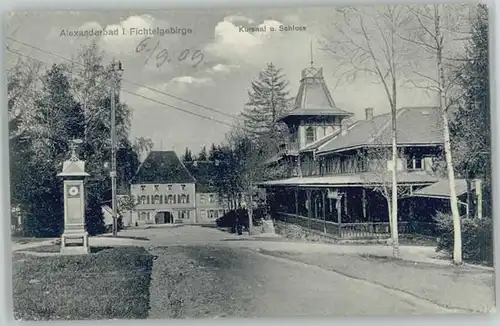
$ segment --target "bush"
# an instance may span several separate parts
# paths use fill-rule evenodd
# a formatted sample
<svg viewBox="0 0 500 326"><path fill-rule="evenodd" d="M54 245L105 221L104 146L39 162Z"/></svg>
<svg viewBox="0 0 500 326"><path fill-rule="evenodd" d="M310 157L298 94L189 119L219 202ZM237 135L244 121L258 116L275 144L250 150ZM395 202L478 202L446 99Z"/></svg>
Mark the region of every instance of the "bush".
<svg viewBox="0 0 500 326"><path fill-rule="evenodd" d="M248 213L246 209L240 208L241 209L232 210L228 212L224 215L216 220L216 225L219 227L231 227L235 226L237 219L243 224L245 228L248 228ZM253 209L253 225L256 226L260 225L260 221L262 213L257 209Z"/></svg>
<svg viewBox="0 0 500 326"><path fill-rule="evenodd" d="M467 262L484 264L489 266L493 266L493 226L492 219L488 218L479 219L463 218L461 227L462 235L462 252L463 260ZM454 240L453 223L452 216L442 213L438 213L435 219L438 224L438 228L440 235L438 238L436 252L445 252L451 255L453 252Z"/></svg>

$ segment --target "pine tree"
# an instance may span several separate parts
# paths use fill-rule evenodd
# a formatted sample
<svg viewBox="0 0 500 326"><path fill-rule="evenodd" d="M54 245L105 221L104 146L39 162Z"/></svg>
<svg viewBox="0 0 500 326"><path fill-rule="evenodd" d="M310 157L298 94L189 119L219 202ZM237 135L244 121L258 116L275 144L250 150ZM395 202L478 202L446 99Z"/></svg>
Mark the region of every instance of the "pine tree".
<svg viewBox="0 0 500 326"><path fill-rule="evenodd" d="M63 65L54 65L48 70L43 78L38 78L41 82L41 89L35 89L37 96L33 96L33 106L29 111L30 115L23 115L22 124L30 126L22 131L22 137L16 137L19 133L16 118L10 125L10 150L12 185L12 207L20 208L23 219L24 229L30 236L58 236L62 230L64 208L63 203L62 180L56 176L62 170L62 162L69 158L68 141L77 138L85 139L79 150L79 158L86 160L86 169L90 176L87 183L86 222L88 232L93 235L104 230L101 205L111 199L109 171L104 164L110 160L110 96L109 89L101 86L109 84L112 77L111 68L102 66L102 54L94 44L84 49L79 57L89 68L86 74L73 77L82 71L81 66L75 67L76 73L70 75L71 66ZM119 176L119 184L122 188L127 186L138 166L141 149L151 149L150 141L142 140L139 147L128 140L131 114L130 109L117 98L116 117L119 147L117 165ZM10 75L8 83L13 93L19 85ZM14 104L10 100L9 108Z"/></svg>
<svg viewBox="0 0 500 326"><path fill-rule="evenodd" d="M217 152L217 148L215 144L213 142L209 151L208 160L210 161L214 161L215 159L216 154Z"/></svg>
<svg viewBox="0 0 500 326"><path fill-rule="evenodd" d="M204 145L197 157L197 160L202 161L206 161L208 159L207 150L206 152L206 148Z"/></svg>
<svg viewBox="0 0 500 326"><path fill-rule="evenodd" d="M249 100L242 114L244 121L244 127L250 137L255 138L264 137L273 139L276 143L281 138L284 130L277 122L278 118L288 111L290 101L289 92L287 89L289 84L281 69L277 68L270 62L264 71L260 72L258 80L252 82L250 91L248 92Z"/></svg>
<svg viewBox="0 0 500 326"><path fill-rule="evenodd" d="M484 203L485 213L489 214L490 201L491 177L491 144L489 77L488 50L488 12L486 5L480 4L477 9L477 13L472 26L472 33L467 50L466 62L457 70L461 88L465 93L465 102L455 113L450 128L457 171L462 176L468 179L478 178L483 180L485 184Z"/></svg>
<svg viewBox="0 0 500 326"><path fill-rule="evenodd" d="M185 152L183 156L183 161L188 162L194 161L193 160L191 149L190 151L188 147L186 147Z"/></svg>

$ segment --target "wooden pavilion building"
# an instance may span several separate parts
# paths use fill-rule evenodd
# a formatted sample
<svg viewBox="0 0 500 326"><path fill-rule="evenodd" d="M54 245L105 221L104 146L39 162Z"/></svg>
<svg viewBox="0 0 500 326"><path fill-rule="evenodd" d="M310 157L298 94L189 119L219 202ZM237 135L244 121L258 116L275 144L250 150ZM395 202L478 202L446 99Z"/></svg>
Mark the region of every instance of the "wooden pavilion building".
<svg viewBox="0 0 500 326"><path fill-rule="evenodd" d="M259 184L265 189L269 210L273 218L341 237L360 237L387 236L389 232L388 201L391 188L391 113L375 115L373 108L365 108L365 118L351 123L352 113L336 106L323 77L322 69L310 67L303 70L294 109L279 120L288 126L290 133L288 141L280 146L280 153L265 163L272 165L286 164L295 167L287 179L271 180ZM445 211L449 205L448 200L429 201L425 191L427 187L444 180L438 176L443 166L443 144L442 120L438 107L404 107L397 111L397 132L399 156L397 164L397 179L399 188L398 215L400 233L433 233L435 226L432 218L437 211ZM465 192L459 187L457 194L463 203ZM461 211L465 212L466 205L460 205Z"/></svg>

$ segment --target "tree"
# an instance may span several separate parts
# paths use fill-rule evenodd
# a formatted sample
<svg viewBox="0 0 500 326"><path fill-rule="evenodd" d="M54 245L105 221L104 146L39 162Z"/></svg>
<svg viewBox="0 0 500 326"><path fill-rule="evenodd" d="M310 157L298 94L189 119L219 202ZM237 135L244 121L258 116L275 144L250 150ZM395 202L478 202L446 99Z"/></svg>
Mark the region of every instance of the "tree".
<svg viewBox="0 0 500 326"><path fill-rule="evenodd" d="M422 49L433 57L435 64L435 69L436 75L434 76L420 72L416 72L418 75L426 80L426 85L421 87L437 93L439 100L439 106L442 117L442 125L444 141L444 148L450 192L450 205L453 218L454 232L454 246L453 259L456 264L462 264L462 258L461 220L458 208L458 202L455 185L455 174L451 147L449 123L449 109L456 105L463 95L457 96L454 92L454 88L457 84L457 78L451 78L447 75L448 61L454 62L454 58L446 57L452 39L451 34L461 29L462 22L456 5L445 5L438 4L434 5L424 5L409 7L411 12L417 23L417 28L415 33L409 37L401 37L410 43L419 45Z"/></svg>
<svg viewBox="0 0 500 326"><path fill-rule="evenodd" d="M409 16L405 7L400 5L388 5L379 7L361 8L354 7L337 9L338 16L334 19L334 29L337 33L324 36L323 49L328 53L339 63L335 70L350 79L355 80L358 75L363 74L372 77L377 82L382 84L385 93L391 110L392 150L392 190L386 194L395 194L391 199L390 220L393 244L393 256L399 256L398 231L398 207L397 160L398 156L396 127L397 113L397 92L399 80L407 64L408 49L404 47L404 43L399 39L398 34L409 22Z"/></svg>
<svg viewBox="0 0 500 326"><path fill-rule="evenodd" d="M213 142L212 144L209 151L208 158L209 161L214 161L215 154L217 151L218 150L216 145Z"/></svg>
<svg viewBox="0 0 500 326"><path fill-rule="evenodd" d="M464 100L454 114L450 124L450 135L454 162L458 173L469 180L476 178L483 179L485 192L484 201L487 215L490 215L491 164L490 157L491 143L489 77L488 48L488 11L485 5L480 4L477 9L477 13L473 19L472 31L464 61L456 71L460 88L465 92Z"/></svg>
<svg viewBox="0 0 500 326"><path fill-rule="evenodd" d="M56 176L62 170L62 162L69 157L68 142L75 138L83 138L84 142L79 150L79 157L85 159L87 172L91 175L87 182L86 222L88 233L93 234L103 231L103 222L101 208L102 203L110 199L110 187L109 170L105 167L110 158L110 85L112 81L117 82L110 66L105 67L101 64L102 56L95 44L83 49L77 59L85 57L90 67L94 67L91 74L77 76L83 71L77 61L73 61L71 65L53 65L40 80L42 87L35 92L28 101L33 104L28 114L24 114L20 120L23 128L22 137L11 137L12 206L20 208L25 220L25 231L32 235L59 235L63 224L62 180ZM138 166L141 150L150 148L150 141L141 140L140 144L132 144L128 139L128 132L130 128L130 109L124 104L118 101L116 118L119 144L118 161L119 181L122 187L127 187ZM100 81L92 85L92 91L85 91L84 85L91 80ZM13 123L10 127L11 136L17 134L19 124ZM9 84L15 89L16 81L14 76L9 76Z"/></svg>
<svg viewBox="0 0 500 326"><path fill-rule="evenodd" d="M133 150L137 153L139 157L146 157L152 149L154 145L153 141L149 138L141 137L136 137L133 143Z"/></svg>
<svg viewBox="0 0 500 326"><path fill-rule="evenodd" d="M27 235L40 236L52 236L60 234L63 224L62 181L56 176L62 167L62 161L67 158L68 150L68 140L80 137L82 133L81 122L83 118L80 105L76 102L69 91L70 84L61 67L54 64L42 79L43 85L40 98L35 100L35 110L31 114L30 119L34 126L24 131L25 139L15 139L11 143L12 163L22 158L23 162L19 166L11 165L12 182L12 206L20 207L21 211L25 217L23 228Z"/></svg>
<svg viewBox="0 0 500 326"><path fill-rule="evenodd" d="M205 161L208 159L207 150L206 152L206 148L204 145L201 150L196 159L200 161Z"/></svg>
<svg viewBox="0 0 500 326"><path fill-rule="evenodd" d="M367 186L383 196L387 203L388 214L389 218L392 216L392 198L396 197L398 198L402 198L409 195L410 191L409 187L400 185L398 184L396 196L393 196L393 183L392 172L388 172L387 165L388 160L392 159L392 148L380 144L380 145L370 148L364 149L361 154L361 158L367 166L370 172L364 181ZM392 229L399 226L397 224L389 223L391 234L397 231ZM399 150L397 155L398 159L402 157L403 153Z"/></svg>
<svg viewBox="0 0 500 326"><path fill-rule="evenodd" d="M29 61L18 58L16 63L7 73L8 120L9 122L9 139L13 139L25 135L25 131L34 125L30 123L31 112L34 112L35 102L39 95L39 88L41 64L38 62Z"/></svg>
<svg viewBox="0 0 500 326"><path fill-rule="evenodd" d="M265 70L259 72L259 78L251 83L251 89L248 93L249 99L242 113L243 121L243 127L250 137L254 138L264 136L272 139L275 144L282 142L285 131L285 127L278 123L278 118L289 110L289 104L292 99L289 95L288 87L289 83L286 79L286 76L282 73L282 69L277 68L270 62Z"/></svg>
<svg viewBox="0 0 500 326"><path fill-rule="evenodd" d="M189 162L193 161L193 159L191 151L188 147L186 147L185 152L182 159L184 161Z"/></svg>
<svg viewBox="0 0 500 326"><path fill-rule="evenodd" d="M218 148L214 155L214 163L216 167L214 178L214 185L217 190L219 199L228 201L229 209L234 209L238 207L238 194L239 196L238 177L237 160L233 149L228 145L223 145L218 147Z"/></svg>

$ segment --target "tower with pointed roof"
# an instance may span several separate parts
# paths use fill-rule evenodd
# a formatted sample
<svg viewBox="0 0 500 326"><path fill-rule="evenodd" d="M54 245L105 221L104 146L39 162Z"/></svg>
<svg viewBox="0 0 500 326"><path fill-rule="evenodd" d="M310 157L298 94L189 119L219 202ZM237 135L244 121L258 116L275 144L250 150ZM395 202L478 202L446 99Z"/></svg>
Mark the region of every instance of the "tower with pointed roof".
<svg viewBox="0 0 500 326"><path fill-rule="evenodd" d="M339 108L335 103L329 91L323 76L323 69L315 67L311 58L311 66L303 69L298 92L293 110L278 119L287 125L290 132L290 138L287 146L288 154L298 154L298 151L319 140L340 130L343 120L352 116L352 113Z"/></svg>

